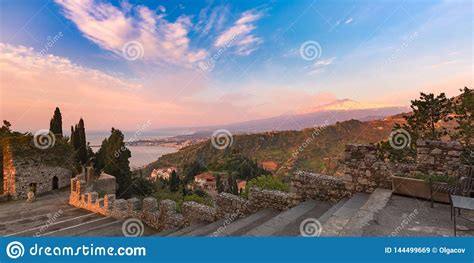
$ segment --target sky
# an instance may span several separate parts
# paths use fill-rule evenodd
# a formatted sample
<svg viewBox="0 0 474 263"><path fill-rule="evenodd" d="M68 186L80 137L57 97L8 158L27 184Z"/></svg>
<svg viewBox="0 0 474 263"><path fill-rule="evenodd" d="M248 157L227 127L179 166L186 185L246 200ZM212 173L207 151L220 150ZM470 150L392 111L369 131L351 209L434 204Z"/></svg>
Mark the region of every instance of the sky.
<svg viewBox="0 0 474 263"><path fill-rule="evenodd" d="M352 1L348 0L336 1L305 0L293 1L170 1L48 0L0 0L0 84L1 118L12 122L14 130L31 131L47 128L55 107L61 108L65 130L83 117L88 130L107 131L112 127L132 131L146 124L152 129L223 124L301 112L340 99L349 99L369 105L405 106L421 92L444 92L453 97L464 86L473 87L473 4L470 0L436 1Z"/></svg>

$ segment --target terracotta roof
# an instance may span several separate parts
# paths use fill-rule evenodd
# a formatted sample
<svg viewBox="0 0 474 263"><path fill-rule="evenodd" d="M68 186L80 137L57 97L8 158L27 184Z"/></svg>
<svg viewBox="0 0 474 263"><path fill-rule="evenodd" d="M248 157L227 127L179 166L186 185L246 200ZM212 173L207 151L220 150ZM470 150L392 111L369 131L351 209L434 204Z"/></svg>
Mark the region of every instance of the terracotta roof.
<svg viewBox="0 0 474 263"><path fill-rule="evenodd" d="M195 175L195 179L200 179L204 180L211 181L215 180L215 177L209 172L204 172L200 174L196 176Z"/></svg>

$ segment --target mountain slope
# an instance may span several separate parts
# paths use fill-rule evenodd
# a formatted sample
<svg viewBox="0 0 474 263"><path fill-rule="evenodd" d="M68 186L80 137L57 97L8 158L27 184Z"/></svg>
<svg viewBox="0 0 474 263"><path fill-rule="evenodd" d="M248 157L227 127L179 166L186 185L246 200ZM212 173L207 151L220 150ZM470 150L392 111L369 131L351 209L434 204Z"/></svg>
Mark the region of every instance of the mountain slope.
<svg viewBox="0 0 474 263"><path fill-rule="evenodd" d="M210 140L202 143L186 147L175 153L165 155L145 168L144 174L149 174L155 168L174 166L181 168L198 160L203 166L211 166L224 160L232 153L238 153L260 163L265 162L275 162L278 168L275 173L280 176L284 176L296 168L309 171L335 173L339 166L337 160L343 157L345 143L373 143L387 139L394 124L400 120L396 118L386 118L388 119L365 122L354 120L346 121L333 125L299 131L292 131L270 132L255 134L246 134L234 135L232 145L224 150L219 150L213 147Z"/></svg>

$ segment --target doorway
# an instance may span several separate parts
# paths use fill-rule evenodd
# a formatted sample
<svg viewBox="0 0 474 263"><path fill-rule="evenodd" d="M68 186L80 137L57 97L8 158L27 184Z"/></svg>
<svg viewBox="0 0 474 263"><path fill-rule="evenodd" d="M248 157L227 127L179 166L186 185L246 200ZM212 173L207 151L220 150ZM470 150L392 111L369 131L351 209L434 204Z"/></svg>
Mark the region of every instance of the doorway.
<svg viewBox="0 0 474 263"><path fill-rule="evenodd" d="M56 176L55 175L52 179L52 190L54 190L58 189L58 177Z"/></svg>

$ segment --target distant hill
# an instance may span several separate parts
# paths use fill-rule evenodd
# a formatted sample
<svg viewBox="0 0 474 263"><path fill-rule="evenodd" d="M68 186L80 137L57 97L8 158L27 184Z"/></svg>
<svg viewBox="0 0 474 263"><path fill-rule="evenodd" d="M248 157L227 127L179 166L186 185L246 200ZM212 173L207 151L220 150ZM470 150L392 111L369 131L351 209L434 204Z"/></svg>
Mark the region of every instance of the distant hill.
<svg viewBox="0 0 474 263"><path fill-rule="evenodd" d="M259 133L273 131L282 131L301 130L322 125L329 125L345 121L352 120L369 121L382 119L386 117L410 111L410 107L387 107L377 104L365 104L346 99L341 99L330 103L309 108L297 113L291 113L273 117L248 121L214 126L210 126L189 128L182 128L180 129L193 130L202 135L210 136L212 132L218 129L225 129L235 134L240 133Z"/></svg>
<svg viewBox="0 0 474 263"><path fill-rule="evenodd" d="M155 168L171 166L183 167L197 160L206 166L215 166L214 164L224 161L231 152L238 153L262 164L276 163L277 170L273 172L279 176L284 176L296 168L314 172L336 173L339 167L338 160L342 158L345 144L352 143L375 143L387 139L394 124L399 123L403 119L390 117L383 120L378 120L363 122L356 120L351 120L317 128L306 129L299 131L284 131L234 135L232 145L224 150L219 150L213 147L210 140L194 145L186 147L175 153L165 155L146 167L143 174L148 175Z"/></svg>

